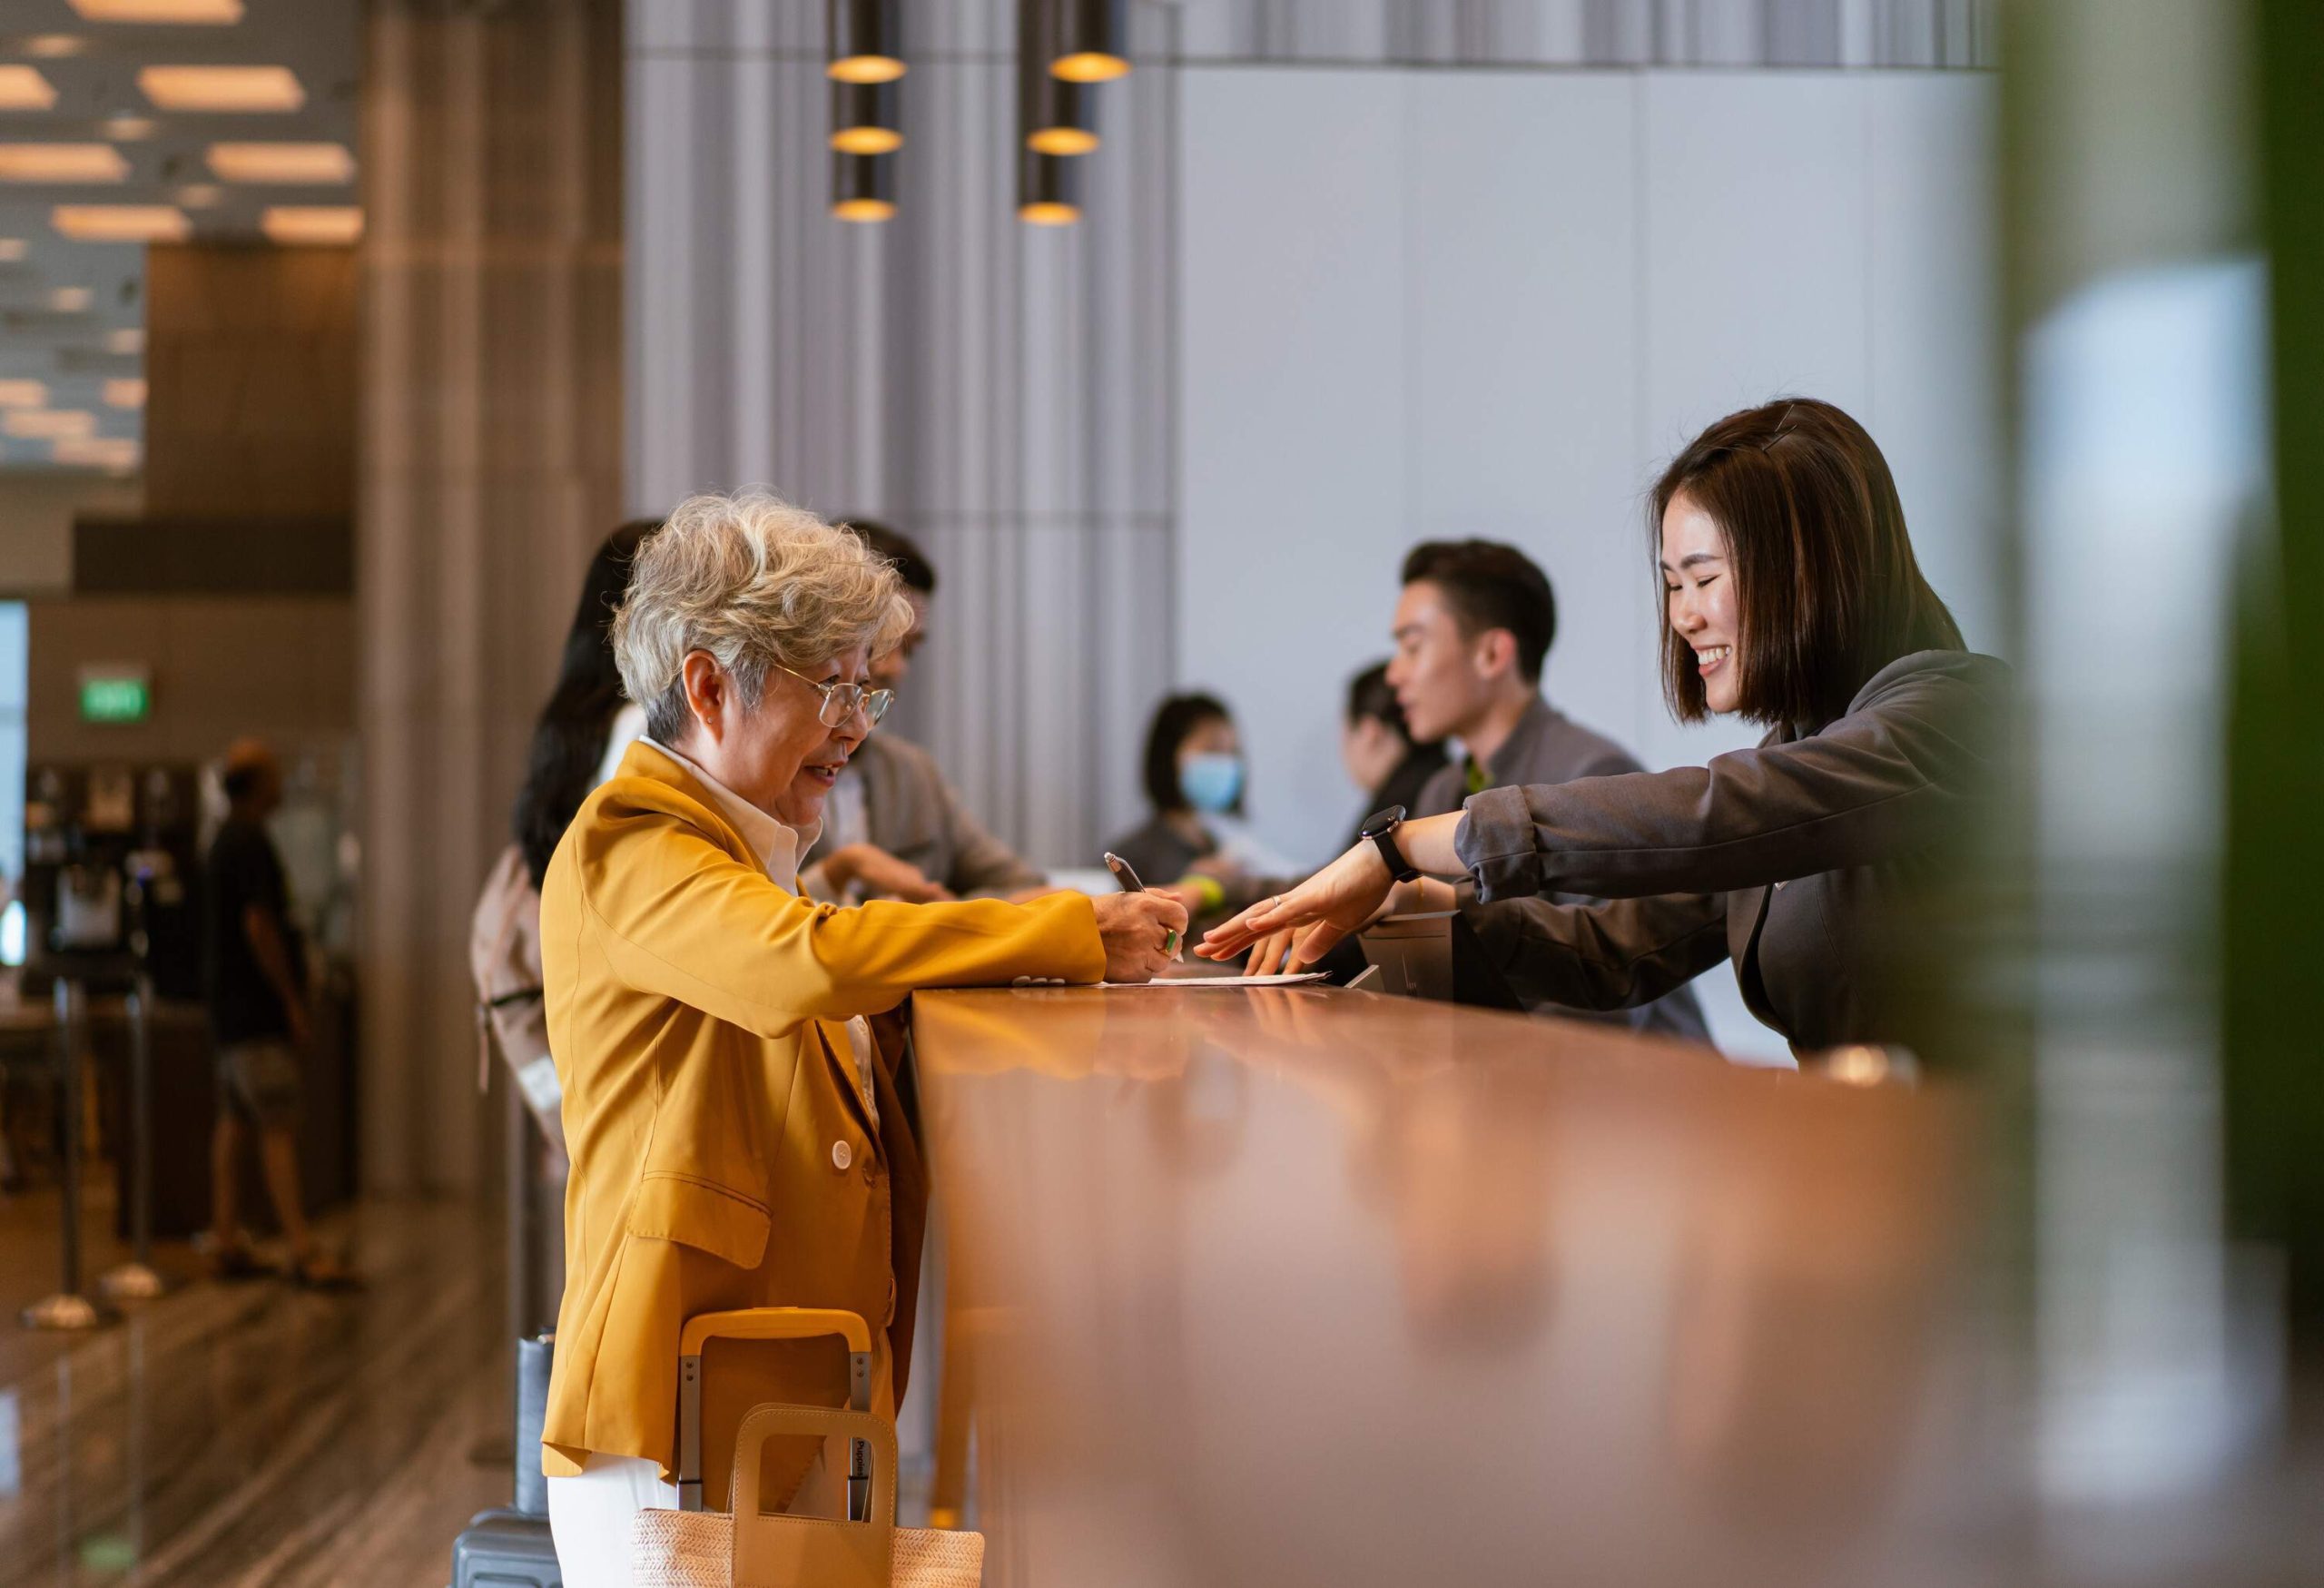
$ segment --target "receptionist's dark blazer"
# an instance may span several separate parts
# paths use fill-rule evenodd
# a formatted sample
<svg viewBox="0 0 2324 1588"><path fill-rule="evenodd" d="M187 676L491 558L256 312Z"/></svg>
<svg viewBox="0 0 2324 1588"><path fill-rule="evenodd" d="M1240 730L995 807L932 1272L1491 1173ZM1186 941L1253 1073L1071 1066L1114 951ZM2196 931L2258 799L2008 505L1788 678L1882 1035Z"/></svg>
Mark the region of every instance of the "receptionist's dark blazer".
<svg viewBox="0 0 2324 1588"><path fill-rule="evenodd" d="M1924 907L1959 860L1966 824L1992 818L2011 673L2003 662L1970 652L1926 651L1898 658L1868 680L1839 718L1799 731L1777 730L1758 746L1713 758L1709 765L1490 790L1468 799L1456 845L1474 881L1462 907L1495 960L1521 992L1586 1008L1628 1008L1661 995L1725 958L1732 962L1748 1008L1802 1050L1847 1042L1903 1041L1897 1013L1925 942ZM1551 903L1541 893L1588 893L1608 902L1584 905Z"/></svg>

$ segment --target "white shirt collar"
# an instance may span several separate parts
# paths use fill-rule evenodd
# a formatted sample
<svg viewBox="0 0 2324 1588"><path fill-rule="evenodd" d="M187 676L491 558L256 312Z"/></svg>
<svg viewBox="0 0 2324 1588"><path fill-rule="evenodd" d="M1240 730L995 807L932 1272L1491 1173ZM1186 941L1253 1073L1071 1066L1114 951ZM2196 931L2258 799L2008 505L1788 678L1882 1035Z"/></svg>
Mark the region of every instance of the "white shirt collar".
<svg viewBox="0 0 2324 1588"><path fill-rule="evenodd" d="M692 758L646 735L641 738L689 771L710 793L723 814L743 837L768 876L791 893L798 892L797 863L799 854L812 844L821 833L820 824L811 831L793 830L743 798L706 771Z"/></svg>

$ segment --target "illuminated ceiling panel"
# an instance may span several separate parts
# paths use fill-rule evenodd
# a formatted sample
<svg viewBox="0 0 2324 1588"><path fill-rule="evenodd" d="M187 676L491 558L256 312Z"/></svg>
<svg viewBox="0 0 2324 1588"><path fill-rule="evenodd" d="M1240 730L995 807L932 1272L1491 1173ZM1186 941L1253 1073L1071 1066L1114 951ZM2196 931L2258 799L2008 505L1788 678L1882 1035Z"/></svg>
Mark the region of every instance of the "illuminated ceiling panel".
<svg viewBox="0 0 2324 1588"><path fill-rule="evenodd" d="M305 93L295 74L284 66L158 65L143 68L137 75L140 87L153 105L169 112L284 113L298 111L305 103Z"/></svg>

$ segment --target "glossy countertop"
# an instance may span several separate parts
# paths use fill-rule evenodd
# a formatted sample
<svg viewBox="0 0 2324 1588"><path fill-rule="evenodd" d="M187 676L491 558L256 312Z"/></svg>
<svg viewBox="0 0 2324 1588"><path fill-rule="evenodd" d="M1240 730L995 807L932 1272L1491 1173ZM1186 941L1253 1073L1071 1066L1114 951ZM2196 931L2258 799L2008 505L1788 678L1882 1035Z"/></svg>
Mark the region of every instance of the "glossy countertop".
<svg viewBox="0 0 2324 1588"><path fill-rule="evenodd" d="M977 1521L990 1537L989 1584L1899 1582L1935 1519L1909 1474L1948 1438L1945 1334L1960 1284L1968 1108L1944 1090L1862 1086L1727 1066L1711 1054L1604 1027L1320 989L1018 989L921 994L915 1001L926 1122L949 1240L946 1370L974 1410Z"/></svg>

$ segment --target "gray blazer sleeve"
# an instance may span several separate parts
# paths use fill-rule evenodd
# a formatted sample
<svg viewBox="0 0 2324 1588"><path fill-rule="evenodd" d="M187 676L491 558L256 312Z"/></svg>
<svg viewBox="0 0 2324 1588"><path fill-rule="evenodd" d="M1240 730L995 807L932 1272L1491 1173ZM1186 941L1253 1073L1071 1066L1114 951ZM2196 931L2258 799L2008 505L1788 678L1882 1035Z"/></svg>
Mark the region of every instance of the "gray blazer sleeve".
<svg viewBox="0 0 2324 1588"><path fill-rule="evenodd" d="M1934 669L1905 673L1884 688L1869 686L1856 708L1814 735L1717 756L1706 766L1487 791L1468 800L1455 843L1486 902L1563 891L1618 899L1673 893L1724 893L1895 858L1936 841L1977 794L1990 764L1994 715L1975 687L1958 676Z"/></svg>
<svg viewBox="0 0 2324 1588"><path fill-rule="evenodd" d="M1045 886L1048 879L977 821L948 782L939 781L938 795L952 856L950 875L940 880L962 898L979 895L1004 895Z"/></svg>
<svg viewBox="0 0 2324 1588"><path fill-rule="evenodd" d="M1531 897L1483 904L1463 901L1462 911L1489 956L1521 997L1586 1010L1631 1009L1674 991L1728 957L1725 900L1716 894L1671 894L1590 904L1562 904Z"/></svg>

